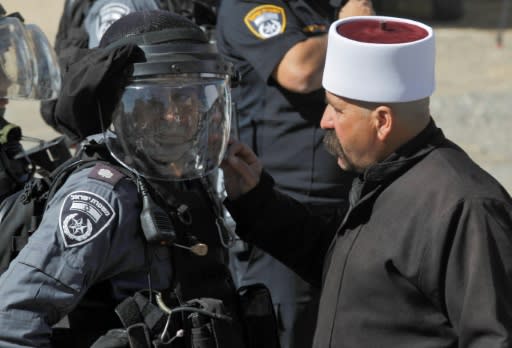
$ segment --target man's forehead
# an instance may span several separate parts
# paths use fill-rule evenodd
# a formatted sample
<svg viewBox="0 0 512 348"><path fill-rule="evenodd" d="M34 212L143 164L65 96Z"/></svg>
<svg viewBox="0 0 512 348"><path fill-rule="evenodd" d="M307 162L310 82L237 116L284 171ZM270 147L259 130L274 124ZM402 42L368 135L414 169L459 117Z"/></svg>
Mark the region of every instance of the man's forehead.
<svg viewBox="0 0 512 348"><path fill-rule="evenodd" d="M336 104L347 103L347 100L344 98L340 96L334 94L330 92L326 91L325 94L326 103L329 104Z"/></svg>
<svg viewBox="0 0 512 348"><path fill-rule="evenodd" d="M352 106L372 110L376 108L381 105L386 105L385 103L371 102L367 102L353 99L337 95L330 92L326 91L326 102L327 104L335 106L339 108L348 107Z"/></svg>
<svg viewBox="0 0 512 348"><path fill-rule="evenodd" d="M325 100L327 104L330 104L332 102L333 96L332 94L327 91L325 91Z"/></svg>

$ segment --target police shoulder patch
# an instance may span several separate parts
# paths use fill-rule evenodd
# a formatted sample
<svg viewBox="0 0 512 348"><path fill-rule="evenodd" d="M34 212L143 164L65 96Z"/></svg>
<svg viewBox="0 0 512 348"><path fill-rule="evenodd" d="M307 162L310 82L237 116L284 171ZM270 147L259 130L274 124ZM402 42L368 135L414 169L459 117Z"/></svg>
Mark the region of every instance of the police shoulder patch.
<svg viewBox="0 0 512 348"><path fill-rule="evenodd" d="M98 236L111 223L115 216L115 212L111 206L105 199L98 195L91 192L83 191L76 191L69 194L65 199L61 207L59 219L59 225L62 238L66 247L73 247L87 243Z"/></svg>
<svg viewBox="0 0 512 348"><path fill-rule="evenodd" d="M267 4L256 7L246 14L244 21L249 30L257 37L261 39L267 39L280 34L284 32L286 28L286 17L284 9L281 7Z"/></svg>

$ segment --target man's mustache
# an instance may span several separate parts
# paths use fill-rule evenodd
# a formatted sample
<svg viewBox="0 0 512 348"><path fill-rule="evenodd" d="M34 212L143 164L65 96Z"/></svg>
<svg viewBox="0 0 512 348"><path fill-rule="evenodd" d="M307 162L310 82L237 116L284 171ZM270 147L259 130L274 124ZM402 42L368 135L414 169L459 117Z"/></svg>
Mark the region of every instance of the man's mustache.
<svg viewBox="0 0 512 348"><path fill-rule="evenodd" d="M334 130L335 129L329 129L325 131L325 134L323 139L323 143L327 151L328 152L332 155L336 157L341 157L339 156L343 155L343 150Z"/></svg>

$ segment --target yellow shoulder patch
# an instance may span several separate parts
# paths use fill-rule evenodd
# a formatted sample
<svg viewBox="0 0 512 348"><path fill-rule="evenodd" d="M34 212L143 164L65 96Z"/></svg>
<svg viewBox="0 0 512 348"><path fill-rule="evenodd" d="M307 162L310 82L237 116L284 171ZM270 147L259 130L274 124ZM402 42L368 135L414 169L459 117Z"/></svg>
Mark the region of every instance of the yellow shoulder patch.
<svg viewBox="0 0 512 348"><path fill-rule="evenodd" d="M286 17L284 8L273 5L261 5L251 10L244 18L244 22L251 32L257 37L261 39L266 39L280 34L284 32L286 27Z"/></svg>

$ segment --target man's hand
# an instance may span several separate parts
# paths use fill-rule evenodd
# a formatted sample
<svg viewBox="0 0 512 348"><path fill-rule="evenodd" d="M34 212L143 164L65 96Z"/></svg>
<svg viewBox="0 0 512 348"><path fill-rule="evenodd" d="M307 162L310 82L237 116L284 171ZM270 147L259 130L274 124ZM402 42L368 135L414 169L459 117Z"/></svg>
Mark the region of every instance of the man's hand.
<svg viewBox="0 0 512 348"><path fill-rule="evenodd" d="M228 149L226 156L221 165L224 175L224 185L229 199L234 200L255 187L259 182L263 166L253 151L246 145L240 142L232 141Z"/></svg>
<svg viewBox="0 0 512 348"><path fill-rule="evenodd" d="M375 15L375 14L371 0L349 0L340 10L338 14L338 19L342 19L347 17L356 16L366 16Z"/></svg>

